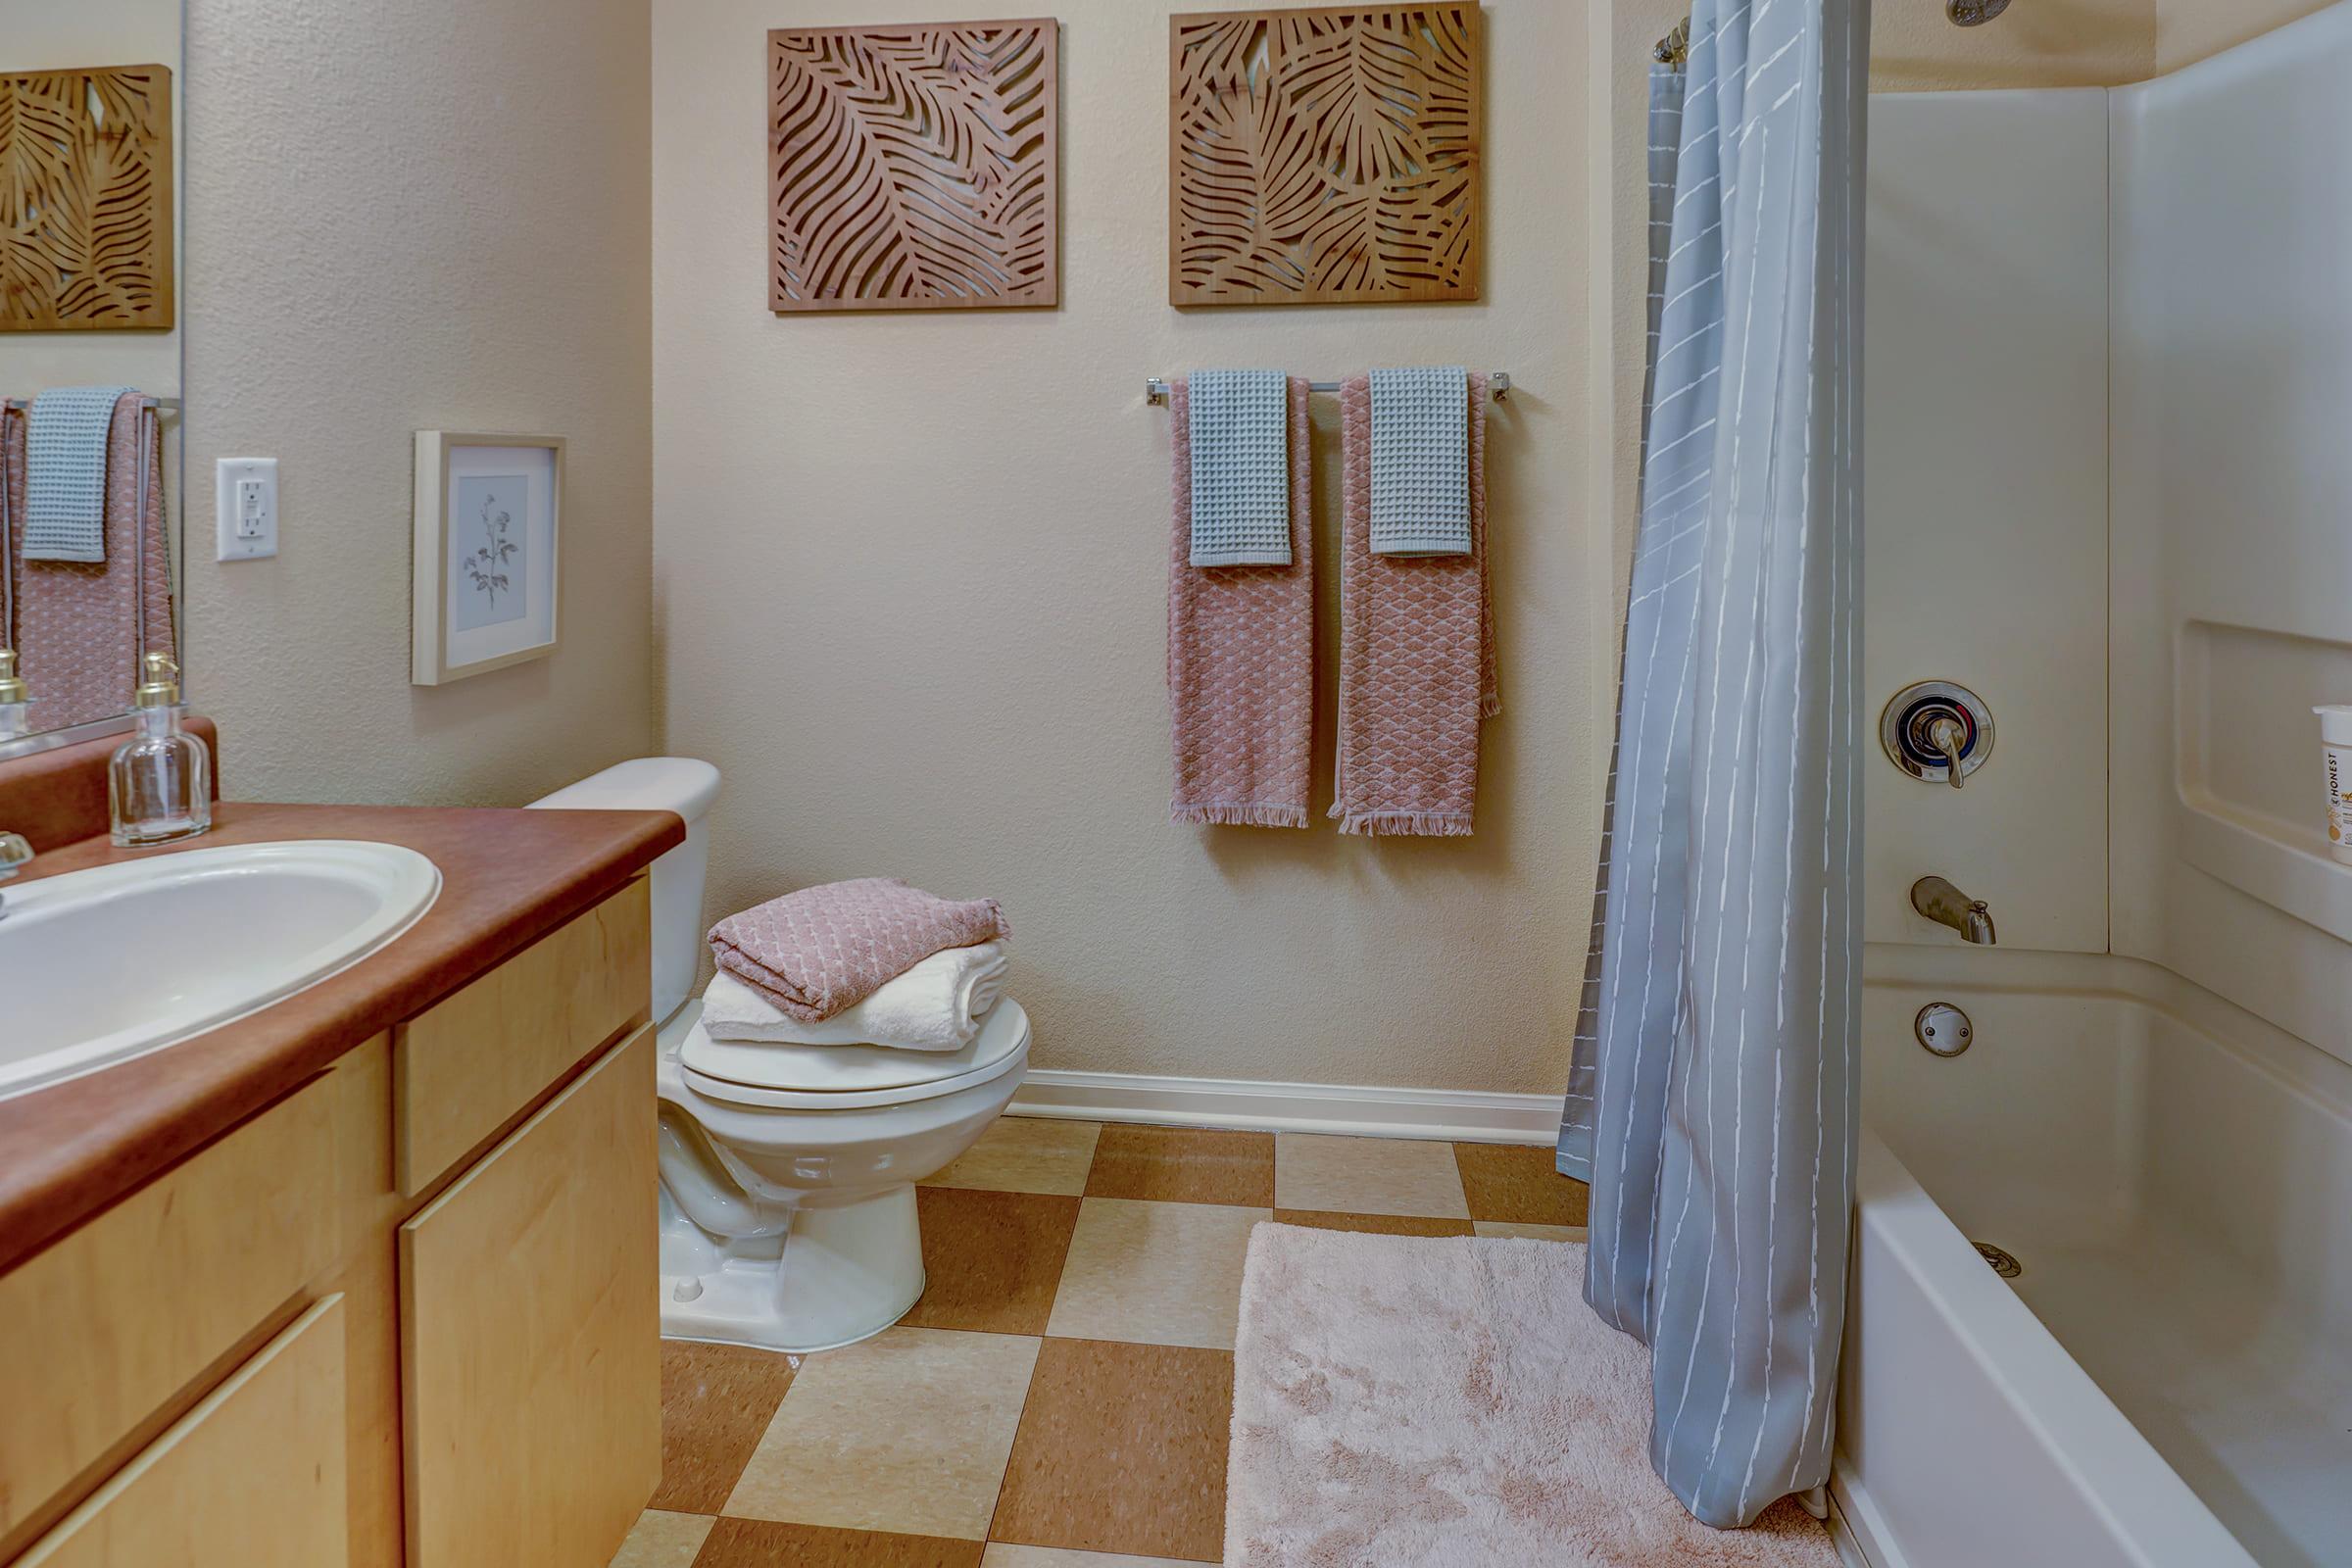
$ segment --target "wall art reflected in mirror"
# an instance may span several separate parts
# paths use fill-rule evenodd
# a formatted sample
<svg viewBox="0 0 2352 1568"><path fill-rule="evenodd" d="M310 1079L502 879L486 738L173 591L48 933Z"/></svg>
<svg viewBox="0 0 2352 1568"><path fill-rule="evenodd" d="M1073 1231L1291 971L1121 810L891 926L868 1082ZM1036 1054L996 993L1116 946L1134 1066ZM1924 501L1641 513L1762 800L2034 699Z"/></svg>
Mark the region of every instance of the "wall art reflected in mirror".
<svg viewBox="0 0 2352 1568"><path fill-rule="evenodd" d="M0 658L0 747L125 714L146 654L180 656L184 496L179 435L181 380L180 238L183 228L182 0L92 0L70 8L47 0L0 0L0 650L14 658Z"/></svg>

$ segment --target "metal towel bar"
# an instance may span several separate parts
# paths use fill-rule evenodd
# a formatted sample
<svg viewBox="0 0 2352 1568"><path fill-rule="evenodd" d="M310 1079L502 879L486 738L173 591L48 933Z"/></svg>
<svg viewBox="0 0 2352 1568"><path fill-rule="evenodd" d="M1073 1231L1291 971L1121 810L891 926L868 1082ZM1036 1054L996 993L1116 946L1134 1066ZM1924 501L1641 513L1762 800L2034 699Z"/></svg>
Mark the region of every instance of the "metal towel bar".
<svg viewBox="0 0 2352 1568"><path fill-rule="evenodd" d="M1146 380L1146 395L1148 404L1162 405L1170 401L1171 383L1166 378L1151 377ZM1513 387L1509 372L1494 371L1488 375L1491 394L1495 401L1504 401ZM1340 389L1341 383L1334 381L1314 381L1309 383L1311 392L1335 395Z"/></svg>

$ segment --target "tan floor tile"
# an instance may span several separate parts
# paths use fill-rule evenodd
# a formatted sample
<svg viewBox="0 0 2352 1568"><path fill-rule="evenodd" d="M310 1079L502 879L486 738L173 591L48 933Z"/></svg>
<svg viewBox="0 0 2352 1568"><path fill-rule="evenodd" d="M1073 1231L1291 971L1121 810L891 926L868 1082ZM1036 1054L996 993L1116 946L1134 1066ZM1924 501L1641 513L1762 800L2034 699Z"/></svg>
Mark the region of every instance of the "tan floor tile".
<svg viewBox="0 0 2352 1568"><path fill-rule="evenodd" d="M1583 1225L1588 1221L1589 1186L1557 1172L1554 1150L1549 1146L1519 1146L1458 1143L1452 1146L1472 1219L1554 1225Z"/></svg>
<svg viewBox="0 0 2352 1568"><path fill-rule="evenodd" d="M1582 1225L1560 1226L1508 1221L1494 1221L1483 1220L1474 1222L1475 1234L1482 1237L1521 1238L1560 1242L1584 1242L1588 1240L1588 1228Z"/></svg>
<svg viewBox="0 0 2352 1568"><path fill-rule="evenodd" d="M1269 1207L1274 1201L1275 1139L1271 1133L1115 1124L1103 1128L1086 1190L1087 1196L1159 1201L1177 1201Z"/></svg>
<svg viewBox="0 0 2352 1568"><path fill-rule="evenodd" d="M656 1509L707 1514L718 1513L792 1382L793 1362L783 1354L743 1347L664 1341L662 1351L663 1465L662 1479L650 1505Z"/></svg>
<svg viewBox="0 0 2352 1568"><path fill-rule="evenodd" d="M1084 1200L1047 1330L1054 1336L1231 1349L1237 1326L1241 1281L1250 1229L1272 1215L1269 1209L1194 1203L1149 1202L1091 1197Z"/></svg>
<svg viewBox="0 0 2352 1568"><path fill-rule="evenodd" d="M1280 1207L1328 1212L1411 1215L1466 1219L1470 1217L1452 1145L1435 1142L1284 1133L1277 1135L1276 1204Z"/></svg>
<svg viewBox="0 0 2352 1568"><path fill-rule="evenodd" d="M980 1568L1195 1568L1184 1559L1102 1553L1078 1550L992 1543L987 1547Z"/></svg>
<svg viewBox="0 0 2352 1568"><path fill-rule="evenodd" d="M1234 1364L1230 1351L1049 1338L1044 1345L990 1537L999 1542L1213 1562L1221 1555Z"/></svg>
<svg viewBox="0 0 2352 1568"><path fill-rule="evenodd" d="M991 1125L971 1150L922 1185L928 1186L1078 1196L1085 1190L1102 1123L1052 1118L1004 1116Z"/></svg>
<svg viewBox="0 0 2352 1568"><path fill-rule="evenodd" d="M922 1253L927 1279L925 1294L903 1321L906 1326L1033 1335L1044 1333L1081 1203L1079 1197L925 1187L917 1192Z"/></svg>
<svg viewBox="0 0 2352 1568"><path fill-rule="evenodd" d="M1272 1216L1279 1223L1310 1227L1380 1234L1433 1237L1464 1236L1472 1234L1471 1222L1463 1219L1421 1216L1346 1213L1277 1208Z"/></svg>
<svg viewBox="0 0 2352 1568"><path fill-rule="evenodd" d="M1028 1337L899 1327L846 1349L810 1356L804 1364L723 1509L729 1516L974 1541L984 1539L1040 1344Z"/></svg>
<svg viewBox="0 0 2352 1568"><path fill-rule="evenodd" d="M649 1508L644 1511L611 1563L609 1568L691 1568L713 1523L710 1517L689 1513L667 1512Z"/></svg>
<svg viewBox="0 0 2352 1568"><path fill-rule="evenodd" d="M979 1542L730 1518L721 1518L694 1568L979 1568L983 1548Z"/></svg>

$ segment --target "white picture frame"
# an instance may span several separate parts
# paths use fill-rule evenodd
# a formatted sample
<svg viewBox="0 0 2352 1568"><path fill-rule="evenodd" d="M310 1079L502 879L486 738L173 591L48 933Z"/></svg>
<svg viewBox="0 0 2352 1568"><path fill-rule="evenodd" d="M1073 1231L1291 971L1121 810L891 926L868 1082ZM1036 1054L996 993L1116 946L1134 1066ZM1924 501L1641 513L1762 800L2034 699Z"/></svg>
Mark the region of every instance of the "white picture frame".
<svg viewBox="0 0 2352 1568"><path fill-rule="evenodd" d="M566 442L561 437L419 430L415 441L416 485L414 513L412 683L434 686L552 655L559 647L563 487Z"/></svg>

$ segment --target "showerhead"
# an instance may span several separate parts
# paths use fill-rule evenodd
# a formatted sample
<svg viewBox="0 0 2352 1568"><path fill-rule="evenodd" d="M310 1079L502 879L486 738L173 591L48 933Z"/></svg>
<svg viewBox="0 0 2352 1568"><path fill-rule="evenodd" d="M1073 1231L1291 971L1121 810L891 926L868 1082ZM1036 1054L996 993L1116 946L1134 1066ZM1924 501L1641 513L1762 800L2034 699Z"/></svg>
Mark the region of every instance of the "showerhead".
<svg viewBox="0 0 2352 1568"><path fill-rule="evenodd" d="M1946 8L1948 17L1956 25L1975 26L1998 18L2008 7L2010 0L1947 0Z"/></svg>

